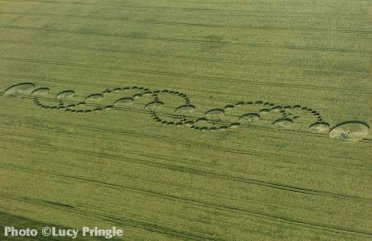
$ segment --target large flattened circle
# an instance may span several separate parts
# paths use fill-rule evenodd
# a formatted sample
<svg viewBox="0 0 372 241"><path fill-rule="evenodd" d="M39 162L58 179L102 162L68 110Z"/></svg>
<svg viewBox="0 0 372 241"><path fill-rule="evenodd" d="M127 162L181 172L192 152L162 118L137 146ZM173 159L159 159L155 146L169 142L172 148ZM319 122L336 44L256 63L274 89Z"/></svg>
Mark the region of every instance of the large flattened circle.
<svg viewBox="0 0 372 241"><path fill-rule="evenodd" d="M350 141L358 141L363 139L368 136L370 129L370 128L366 123L357 121L347 121L349 122L344 122L337 125L331 129L330 133L330 137L333 138L345 140Z"/></svg>

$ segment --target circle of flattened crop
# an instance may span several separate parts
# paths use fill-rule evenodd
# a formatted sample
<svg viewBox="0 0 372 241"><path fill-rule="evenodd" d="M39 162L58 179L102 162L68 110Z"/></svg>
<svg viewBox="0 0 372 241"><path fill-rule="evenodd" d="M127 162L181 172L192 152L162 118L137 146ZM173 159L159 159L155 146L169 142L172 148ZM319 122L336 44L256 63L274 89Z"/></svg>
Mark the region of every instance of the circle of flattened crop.
<svg viewBox="0 0 372 241"><path fill-rule="evenodd" d="M240 124L239 122L234 122L230 124L229 127L232 128L237 128L241 125Z"/></svg>
<svg viewBox="0 0 372 241"><path fill-rule="evenodd" d="M201 117L195 120L197 121L195 122L200 123L208 123L208 119L204 117Z"/></svg>
<svg viewBox="0 0 372 241"><path fill-rule="evenodd" d="M134 99L138 99L142 97L144 95L141 93L136 93L138 94L134 94L133 97Z"/></svg>
<svg viewBox="0 0 372 241"><path fill-rule="evenodd" d="M317 122L309 126L310 131L311 131L315 133L328 133L330 130L330 125L328 123L324 122Z"/></svg>
<svg viewBox="0 0 372 241"><path fill-rule="evenodd" d="M98 102L102 100L104 96L102 94L98 93L95 93L97 94L92 94L86 97L85 100L88 103L94 102L92 103Z"/></svg>
<svg viewBox="0 0 372 241"><path fill-rule="evenodd" d="M31 94L34 96L45 96L50 90L50 89L46 87L41 87L43 88L38 88L32 91Z"/></svg>
<svg viewBox="0 0 372 241"><path fill-rule="evenodd" d="M114 107L114 105L107 105L102 108L105 110L112 110Z"/></svg>
<svg viewBox="0 0 372 241"><path fill-rule="evenodd" d="M222 127L221 125L218 129L218 130L223 131L227 130L228 128L228 126L224 125Z"/></svg>
<svg viewBox="0 0 372 241"><path fill-rule="evenodd" d="M193 112L195 108L195 106L193 105L183 105L176 108L176 113L181 114L188 114Z"/></svg>
<svg viewBox="0 0 372 241"><path fill-rule="evenodd" d="M245 114L241 116L240 116L239 120L243 122L253 122L259 120L260 117L259 114L255 113L248 113L246 114Z"/></svg>
<svg viewBox="0 0 372 241"><path fill-rule="evenodd" d="M127 106L133 104L134 100L132 97L124 97L122 98L121 98L115 101L114 105L117 106Z"/></svg>
<svg viewBox="0 0 372 241"><path fill-rule="evenodd" d="M153 101L145 105L145 108L148 110L156 110L161 108L164 104L163 102L159 101Z"/></svg>
<svg viewBox="0 0 372 241"><path fill-rule="evenodd" d="M222 109L211 109L206 112L204 113L208 116L212 116L210 117L215 116L219 116L224 114L226 112Z"/></svg>
<svg viewBox="0 0 372 241"><path fill-rule="evenodd" d="M112 92L114 93L118 93L118 92L122 91L122 88L118 87L117 88L113 88Z"/></svg>
<svg viewBox="0 0 372 241"><path fill-rule="evenodd" d="M278 112L282 111L283 109L283 107L281 106L273 106L275 107L271 108L271 111Z"/></svg>
<svg viewBox="0 0 372 241"><path fill-rule="evenodd" d="M195 122L193 121L186 121L185 124L187 126L191 126L195 124Z"/></svg>
<svg viewBox="0 0 372 241"><path fill-rule="evenodd" d="M242 101L240 101L236 103L235 106L237 107L241 107L245 105L246 103Z"/></svg>
<svg viewBox="0 0 372 241"><path fill-rule="evenodd" d="M288 118L280 118L282 119L278 119L273 122L273 125L277 127L285 128L289 127L293 124L293 120Z"/></svg>
<svg viewBox="0 0 372 241"><path fill-rule="evenodd" d="M264 109L259 110L259 115L264 115L269 113L270 111L270 110L266 108Z"/></svg>
<svg viewBox="0 0 372 241"><path fill-rule="evenodd" d="M344 122L339 124L332 128L330 133L330 137L333 138L341 139L351 141L358 141L368 136L370 129L370 128L366 123L357 121L347 121L349 122Z"/></svg>
<svg viewBox="0 0 372 241"><path fill-rule="evenodd" d="M60 100L68 98L70 98L74 97L75 93L75 91L71 90L67 90L63 91L57 94L56 97L56 98Z"/></svg>
<svg viewBox="0 0 372 241"><path fill-rule="evenodd" d="M13 96L20 95L29 94L34 90L35 86L34 84L30 83L20 83L9 87L4 91L4 95Z"/></svg>
<svg viewBox="0 0 372 241"><path fill-rule="evenodd" d="M227 105L223 108L227 111L233 110L232 109L236 106L233 105Z"/></svg>

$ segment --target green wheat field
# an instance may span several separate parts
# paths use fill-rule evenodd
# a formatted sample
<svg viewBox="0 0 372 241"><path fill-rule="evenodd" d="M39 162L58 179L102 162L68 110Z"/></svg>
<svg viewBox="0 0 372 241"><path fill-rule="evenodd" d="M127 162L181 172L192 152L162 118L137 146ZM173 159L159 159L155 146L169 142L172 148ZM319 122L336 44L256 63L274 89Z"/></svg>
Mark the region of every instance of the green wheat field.
<svg viewBox="0 0 372 241"><path fill-rule="evenodd" d="M133 0L0 0L0 240L72 240L67 237L5 237L4 226L40 229L45 226L79 229L83 226L106 228L116 227L123 230L124 235L111 240L158 240L315 241L372 240L372 135L369 128L372 123L372 1L365 0ZM79 237L75 240L108 240L103 237Z"/></svg>

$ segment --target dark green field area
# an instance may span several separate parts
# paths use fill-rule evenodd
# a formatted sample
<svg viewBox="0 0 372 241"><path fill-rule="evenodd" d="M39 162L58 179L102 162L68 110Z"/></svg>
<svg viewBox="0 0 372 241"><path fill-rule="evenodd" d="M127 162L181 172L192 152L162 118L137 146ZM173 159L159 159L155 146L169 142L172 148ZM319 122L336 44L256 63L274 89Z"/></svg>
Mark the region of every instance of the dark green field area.
<svg viewBox="0 0 372 241"><path fill-rule="evenodd" d="M110 228L115 226L124 230L124 236L116 240L268 240L277 241L308 240L325 241L372 240L372 137L369 127L372 123L372 2L364 0L172 0L0 0L0 225L20 228L52 226L67 228L93 227ZM41 236L33 240L72 240L67 238L46 238ZM0 240L30 240L19 238L4 238L0 229ZM77 240L106 240L102 238L82 239Z"/></svg>

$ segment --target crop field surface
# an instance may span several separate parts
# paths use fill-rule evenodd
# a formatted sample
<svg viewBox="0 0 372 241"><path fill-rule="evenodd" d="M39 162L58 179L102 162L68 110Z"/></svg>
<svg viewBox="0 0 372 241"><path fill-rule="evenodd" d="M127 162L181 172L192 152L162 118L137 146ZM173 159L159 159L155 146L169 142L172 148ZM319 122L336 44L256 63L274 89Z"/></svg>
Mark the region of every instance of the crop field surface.
<svg viewBox="0 0 372 241"><path fill-rule="evenodd" d="M40 229L45 226L78 229L84 226L104 228L118 227L124 234L111 240L188 240L327 241L372 240L372 135L370 129L372 122L372 2L364 0L152 0L0 0L0 240L71 240L71 237L6 237L3 229L7 226ZM103 237L79 237L75 240L108 240Z"/></svg>

